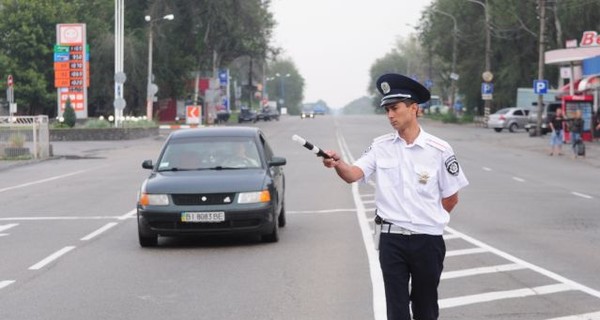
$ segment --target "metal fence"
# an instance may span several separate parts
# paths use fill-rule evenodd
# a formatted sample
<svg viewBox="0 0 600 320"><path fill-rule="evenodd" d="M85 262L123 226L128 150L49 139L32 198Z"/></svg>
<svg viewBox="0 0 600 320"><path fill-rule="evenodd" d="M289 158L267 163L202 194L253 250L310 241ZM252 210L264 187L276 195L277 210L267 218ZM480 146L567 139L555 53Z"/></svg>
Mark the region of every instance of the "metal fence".
<svg viewBox="0 0 600 320"><path fill-rule="evenodd" d="M49 127L48 116L41 115L39 116L0 116L0 159L5 160L40 159L46 159L50 157Z"/></svg>

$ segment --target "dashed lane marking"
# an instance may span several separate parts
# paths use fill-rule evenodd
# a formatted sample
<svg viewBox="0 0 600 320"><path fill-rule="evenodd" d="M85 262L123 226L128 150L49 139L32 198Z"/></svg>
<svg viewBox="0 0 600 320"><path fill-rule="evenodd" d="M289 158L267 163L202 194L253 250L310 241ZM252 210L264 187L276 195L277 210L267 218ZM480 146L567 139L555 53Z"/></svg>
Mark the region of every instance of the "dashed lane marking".
<svg viewBox="0 0 600 320"><path fill-rule="evenodd" d="M525 180L521 178L517 177L512 177L513 180L520 182L525 182Z"/></svg>
<svg viewBox="0 0 600 320"><path fill-rule="evenodd" d="M9 191L26 187L33 185L39 184L64 178L83 173L88 171L90 170L81 170L73 172L67 174L56 176L45 179L43 179L22 184L10 187L8 187L0 189L0 193L2 192Z"/></svg>
<svg viewBox="0 0 600 320"><path fill-rule="evenodd" d="M14 280L2 280L4 281L0 281L0 289L2 289L10 285L16 281Z"/></svg>
<svg viewBox="0 0 600 320"><path fill-rule="evenodd" d="M72 250L76 248L75 246L68 246L61 249L54 253L37 263L28 268L30 269L28 270L38 270L62 256Z"/></svg>
<svg viewBox="0 0 600 320"><path fill-rule="evenodd" d="M112 222L107 224L95 231L80 239L82 241L87 241L92 239L102 233L117 225L119 223L115 222Z"/></svg>
<svg viewBox="0 0 600 320"><path fill-rule="evenodd" d="M581 193L577 192L571 192L572 195L573 193L573 195L587 199L593 199L593 197L586 194Z"/></svg>
<svg viewBox="0 0 600 320"><path fill-rule="evenodd" d="M440 279L449 279L477 275L493 273L500 272L512 271L517 270L524 269L527 267L517 264L503 264L505 265L500 265L488 267L484 267L467 269L459 270L455 271L443 272Z"/></svg>

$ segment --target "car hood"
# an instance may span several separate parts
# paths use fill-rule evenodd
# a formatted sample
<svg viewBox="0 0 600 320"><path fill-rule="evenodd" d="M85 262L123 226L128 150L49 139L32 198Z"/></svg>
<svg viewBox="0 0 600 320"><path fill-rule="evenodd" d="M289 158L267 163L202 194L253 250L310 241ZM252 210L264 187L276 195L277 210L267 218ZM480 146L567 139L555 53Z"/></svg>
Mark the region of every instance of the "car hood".
<svg viewBox="0 0 600 320"><path fill-rule="evenodd" d="M179 193L205 193L238 192L263 190L266 186L268 179L265 169L245 169L243 170L217 170L162 172L154 172L145 181L142 188L144 192L151 193L162 193L166 194Z"/></svg>

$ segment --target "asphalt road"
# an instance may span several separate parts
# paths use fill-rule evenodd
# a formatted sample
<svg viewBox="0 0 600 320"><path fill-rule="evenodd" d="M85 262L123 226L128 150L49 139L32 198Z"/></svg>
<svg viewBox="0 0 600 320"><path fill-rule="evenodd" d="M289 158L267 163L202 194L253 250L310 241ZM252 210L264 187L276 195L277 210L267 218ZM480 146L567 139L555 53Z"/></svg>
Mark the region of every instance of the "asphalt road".
<svg viewBox="0 0 600 320"><path fill-rule="evenodd" d="M159 248L143 249L138 246L134 214L136 191L148 172L140 168L142 160L155 159L164 137L118 142L56 143L53 150L63 158L4 169L0 173L0 319L385 319L380 274L370 235L374 185L344 184L311 153L290 140L293 134L301 135L321 147L341 151L348 160L358 158L374 137L391 131L384 116L322 117L310 119L283 116L280 121L260 122L249 125L262 127L277 154L286 157L288 225L282 230L280 243L264 244L253 238L207 238L189 239L161 238ZM441 319L600 319L600 256L596 253L600 241L598 208L600 196L596 181L600 181L594 147L589 149L587 160L547 156L545 139L528 137L525 133L496 133L492 130L424 121L424 129L450 141L471 184L462 193L445 236L448 250L440 291Z"/></svg>

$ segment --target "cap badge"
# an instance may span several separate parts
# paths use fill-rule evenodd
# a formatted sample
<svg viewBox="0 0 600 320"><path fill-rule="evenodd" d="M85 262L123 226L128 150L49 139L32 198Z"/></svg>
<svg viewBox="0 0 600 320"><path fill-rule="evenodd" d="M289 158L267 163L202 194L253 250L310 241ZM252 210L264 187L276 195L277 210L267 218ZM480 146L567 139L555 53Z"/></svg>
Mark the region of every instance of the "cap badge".
<svg viewBox="0 0 600 320"><path fill-rule="evenodd" d="M388 83L386 82L382 82L381 85L382 92L385 94L389 93L391 89Z"/></svg>
<svg viewBox="0 0 600 320"><path fill-rule="evenodd" d="M419 173L418 176L419 179L418 180L420 184L426 184L430 178L430 177L429 173L424 171L424 172Z"/></svg>

